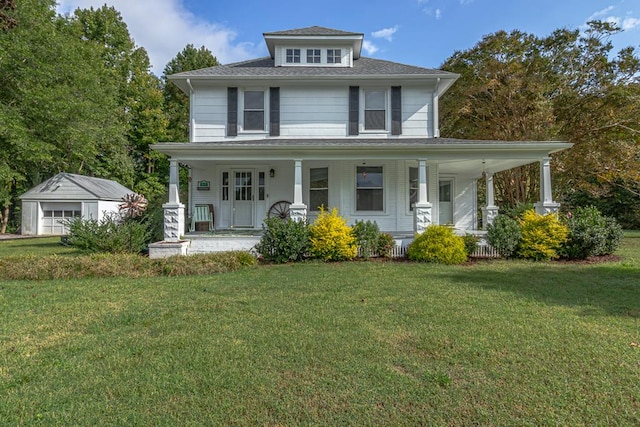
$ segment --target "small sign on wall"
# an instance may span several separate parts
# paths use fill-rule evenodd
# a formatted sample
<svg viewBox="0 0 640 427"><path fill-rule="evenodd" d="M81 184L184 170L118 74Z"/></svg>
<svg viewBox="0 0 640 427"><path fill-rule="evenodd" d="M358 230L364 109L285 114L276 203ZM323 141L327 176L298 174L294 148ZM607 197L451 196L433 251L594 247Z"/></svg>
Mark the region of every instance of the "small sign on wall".
<svg viewBox="0 0 640 427"><path fill-rule="evenodd" d="M197 190L201 190L208 191L210 190L210 181L202 180L201 180L197 182Z"/></svg>

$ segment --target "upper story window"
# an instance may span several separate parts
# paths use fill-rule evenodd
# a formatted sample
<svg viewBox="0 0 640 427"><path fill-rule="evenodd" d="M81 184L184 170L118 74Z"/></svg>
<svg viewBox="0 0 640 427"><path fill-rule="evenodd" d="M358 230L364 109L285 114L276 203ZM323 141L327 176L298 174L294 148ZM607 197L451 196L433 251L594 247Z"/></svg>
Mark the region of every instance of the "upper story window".
<svg viewBox="0 0 640 427"><path fill-rule="evenodd" d="M341 49L327 49L327 63L332 64L339 64L343 61L341 61L342 57L341 53Z"/></svg>
<svg viewBox="0 0 640 427"><path fill-rule="evenodd" d="M364 130L386 130L386 91L382 90L365 90L364 126Z"/></svg>
<svg viewBox="0 0 640 427"><path fill-rule="evenodd" d="M286 63L299 63L302 61L300 60L301 56L300 49L286 49Z"/></svg>
<svg viewBox="0 0 640 427"><path fill-rule="evenodd" d="M249 90L251 91L244 91L244 115L243 130L265 130L265 114L264 91Z"/></svg>
<svg viewBox="0 0 640 427"><path fill-rule="evenodd" d="M306 62L310 64L317 64L321 63L321 50L319 49L307 49L306 53L307 55L307 60Z"/></svg>

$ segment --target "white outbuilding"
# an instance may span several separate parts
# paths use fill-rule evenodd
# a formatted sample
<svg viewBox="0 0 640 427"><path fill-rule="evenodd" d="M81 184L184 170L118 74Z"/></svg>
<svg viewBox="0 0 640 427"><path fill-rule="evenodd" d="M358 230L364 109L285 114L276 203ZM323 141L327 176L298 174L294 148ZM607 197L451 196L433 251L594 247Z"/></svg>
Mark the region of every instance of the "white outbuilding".
<svg viewBox="0 0 640 427"><path fill-rule="evenodd" d="M21 195L22 205L22 235L62 235L67 233L66 220L77 217L100 220L112 213L119 211L119 206L124 196L134 192L126 187L112 180L67 173L59 173Z"/></svg>

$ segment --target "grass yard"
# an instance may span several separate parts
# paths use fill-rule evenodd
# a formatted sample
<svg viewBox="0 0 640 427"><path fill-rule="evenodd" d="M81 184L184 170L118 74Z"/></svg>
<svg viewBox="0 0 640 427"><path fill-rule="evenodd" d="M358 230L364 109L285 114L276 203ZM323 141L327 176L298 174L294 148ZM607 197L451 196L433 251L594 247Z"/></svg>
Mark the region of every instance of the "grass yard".
<svg viewBox="0 0 640 427"><path fill-rule="evenodd" d="M38 282L0 281L0 425L562 425L640 425L640 233L627 233L621 251L622 261L604 264L575 264L498 261L456 266L388 262L314 263L250 268L231 273L195 277L132 279L125 278Z"/></svg>

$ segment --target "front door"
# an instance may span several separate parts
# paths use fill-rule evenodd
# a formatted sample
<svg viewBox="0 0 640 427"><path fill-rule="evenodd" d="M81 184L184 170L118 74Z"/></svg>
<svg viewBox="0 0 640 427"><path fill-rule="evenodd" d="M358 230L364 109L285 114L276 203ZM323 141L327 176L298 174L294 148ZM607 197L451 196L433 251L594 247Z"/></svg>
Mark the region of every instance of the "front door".
<svg viewBox="0 0 640 427"><path fill-rule="evenodd" d="M253 172L250 170L233 170L233 176L234 178L232 214L232 227L241 227L252 228L254 225L254 207Z"/></svg>
<svg viewBox="0 0 640 427"><path fill-rule="evenodd" d="M444 225L453 224L453 202L452 198L453 188L453 180L440 180L439 183L439 224Z"/></svg>

